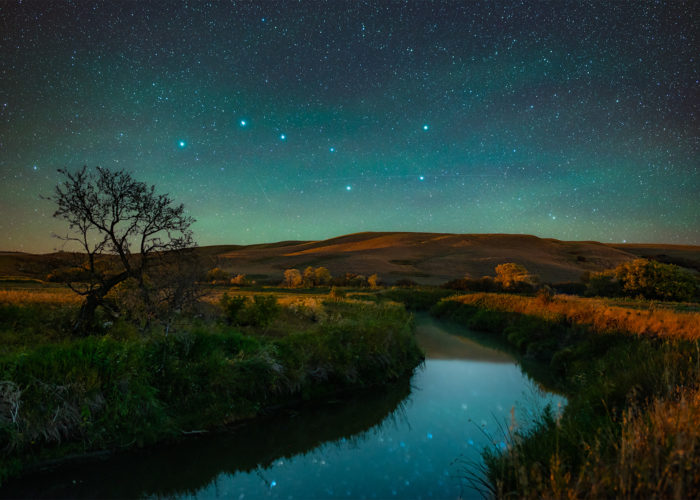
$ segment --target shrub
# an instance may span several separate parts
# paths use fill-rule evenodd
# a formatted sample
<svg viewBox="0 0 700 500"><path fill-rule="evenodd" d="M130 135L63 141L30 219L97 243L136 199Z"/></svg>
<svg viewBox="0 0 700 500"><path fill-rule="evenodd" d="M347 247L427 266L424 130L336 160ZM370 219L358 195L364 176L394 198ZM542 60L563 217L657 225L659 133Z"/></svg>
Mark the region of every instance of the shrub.
<svg viewBox="0 0 700 500"><path fill-rule="evenodd" d="M220 305L223 310L224 316L228 324L238 324L238 316L245 306L247 302L247 298L244 296L237 296L231 297L225 292L220 300Z"/></svg>
<svg viewBox="0 0 700 500"><path fill-rule="evenodd" d="M501 285L506 290L512 290L516 291L521 289L532 290L536 287L539 282L539 277L531 273L522 265L515 263L504 263L495 267L496 276L495 281Z"/></svg>
<svg viewBox="0 0 700 500"><path fill-rule="evenodd" d="M244 274L239 274L229 280L231 285L242 286L247 286L251 285L251 280Z"/></svg>
<svg viewBox="0 0 700 500"><path fill-rule="evenodd" d="M206 274L206 281L212 282L217 281L224 281L228 279L228 274L224 271L218 267L216 267L209 270Z"/></svg>
<svg viewBox="0 0 700 500"><path fill-rule="evenodd" d="M637 259L621 264L614 269L592 274L588 280L587 289L587 295L612 297L616 296L643 297L649 299L684 301L691 300L698 292L698 284L696 279L691 275L677 266L644 259Z"/></svg>
<svg viewBox="0 0 700 500"><path fill-rule="evenodd" d="M329 294L330 298L334 300L339 300L345 297L346 295L345 291L335 286L333 286L330 291Z"/></svg>
<svg viewBox="0 0 700 500"><path fill-rule="evenodd" d="M252 302L248 302L243 310L238 313L238 324L266 328L280 311L276 296L268 295L256 295Z"/></svg>

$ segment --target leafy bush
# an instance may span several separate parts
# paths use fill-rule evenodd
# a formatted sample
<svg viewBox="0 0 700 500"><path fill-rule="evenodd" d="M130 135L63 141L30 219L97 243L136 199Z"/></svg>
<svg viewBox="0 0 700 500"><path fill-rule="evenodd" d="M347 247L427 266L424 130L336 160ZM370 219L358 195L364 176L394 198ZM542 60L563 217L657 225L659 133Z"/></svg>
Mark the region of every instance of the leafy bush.
<svg viewBox="0 0 700 500"><path fill-rule="evenodd" d="M234 325L238 324L238 315L245 307L248 300L246 296L237 296L231 297L225 292L220 300L220 305L223 310L223 314L225 319L229 325Z"/></svg>
<svg viewBox="0 0 700 500"><path fill-rule="evenodd" d="M256 295L252 302L247 303L246 307L238 314L239 324L265 328L267 327L278 313L280 309L275 296L267 295Z"/></svg>
<svg viewBox="0 0 700 500"><path fill-rule="evenodd" d="M691 300L698 295L698 281L691 275L679 267L672 264L665 264L644 259L637 259L621 264L614 269L592 274L588 280L587 294L595 296L627 296L632 297L641 296L648 299L683 301Z"/></svg>
<svg viewBox="0 0 700 500"><path fill-rule="evenodd" d="M501 285L504 290L521 290L525 291L534 290L539 283L539 277L531 273L522 265L515 263L504 263L495 267L496 276L495 281Z"/></svg>

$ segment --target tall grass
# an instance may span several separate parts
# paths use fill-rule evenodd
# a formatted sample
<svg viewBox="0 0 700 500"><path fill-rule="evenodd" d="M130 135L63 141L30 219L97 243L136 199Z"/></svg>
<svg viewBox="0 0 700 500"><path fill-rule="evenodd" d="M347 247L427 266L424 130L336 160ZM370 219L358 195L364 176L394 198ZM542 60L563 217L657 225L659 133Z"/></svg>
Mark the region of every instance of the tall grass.
<svg viewBox="0 0 700 500"><path fill-rule="evenodd" d="M619 332L638 335L677 339L696 340L700 339L700 312L685 312L655 308L652 303L647 310L610 305L606 300L584 298L559 295L550 300L539 297L499 294L479 293L452 298L453 300L482 309L517 313L540 318L552 323L564 321L570 324L584 325L597 333Z"/></svg>
<svg viewBox="0 0 700 500"><path fill-rule="evenodd" d="M527 357L544 364L557 376L557 386L568 398L568 404L559 419L546 412L528 433L512 428L508 431L510 446L505 450L486 450L485 455L489 493L497 497L548 498L674 497L683 498L697 496L700 486L697 466L700 462L699 415L700 350L698 346L698 314L665 310L636 311L609 305L600 300L483 294L444 299L433 308L433 314L494 335Z"/></svg>
<svg viewBox="0 0 700 500"><path fill-rule="evenodd" d="M67 288L51 287L36 288L18 289L14 288L0 289L0 304L14 304L18 305L31 304L43 304L62 305L79 304L83 298Z"/></svg>

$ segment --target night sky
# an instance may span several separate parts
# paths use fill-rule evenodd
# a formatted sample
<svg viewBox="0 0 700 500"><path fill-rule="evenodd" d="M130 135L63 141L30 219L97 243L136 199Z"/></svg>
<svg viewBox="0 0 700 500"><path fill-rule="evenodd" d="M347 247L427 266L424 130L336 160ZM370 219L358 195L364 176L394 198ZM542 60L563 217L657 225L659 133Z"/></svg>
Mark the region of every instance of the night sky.
<svg viewBox="0 0 700 500"><path fill-rule="evenodd" d="M52 217L53 205L42 199L60 179L57 168L79 169L82 165L123 168L184 204L197 222L193 227L198 244L243 244L295 239L321 239L359 231L416 231L470 233L527 233L557 239L700 244L700 45L697 1L406 1L284 1L232 2L3 0L0 4L0 250L50 251L61 246L51 235L64 227Z"/></svg>

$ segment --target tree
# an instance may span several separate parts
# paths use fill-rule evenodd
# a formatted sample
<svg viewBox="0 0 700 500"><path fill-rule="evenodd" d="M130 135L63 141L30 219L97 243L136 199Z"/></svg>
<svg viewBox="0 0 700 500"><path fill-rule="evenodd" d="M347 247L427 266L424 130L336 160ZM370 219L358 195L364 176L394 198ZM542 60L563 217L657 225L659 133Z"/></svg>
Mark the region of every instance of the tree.
<svg viewBox="0 0 700 500"><path fill-rule="evenodd" d="M537 275L532 274L522 265L515 263L504 263L495 267L496 276L495 281L500 284L506 290L534 289L539 281Z"/></svg>
<svg viewBox="0 0 700 500"><path fill-rule="evenodd" d="M306 287L314 287L316 284L316 274L314 268L309 266L303 271L303 285Z"/></svg>
<svg viewBox="0 0 700 500"><path fill-rule="evenodd" d="M315 271L315 280L318 285L327 285L331 282L332 278L331 274L326 267L318 267Z"/></svg>
<svg viewBox="0 0 700 500"><path fill-rule="evenodd" d="M206 276L206 280L210 282L220 281L224 281L228 279L228 274L219 267L214 267L207 272Z"/></svg>
<svg viewBox="0 0 700 500"><path fill-rule="evenodd" d="M299 287L302 283L302 276L299 270L295 269L288 269L284 271L284 285L290 288L294 288Z"/></svg>
<svg viewBox="0 0 700 500"><path fill-rule="evenodd" d="M85 272L85 279L78 283L68 281L70 288L85 297L74 328L84 330L93 324L97 306L105 306L105 296L119 284L131 278L140 292L141 298L148 306L154 300L149 292L148 275L178 264L176 257L195 246L190 228L195 219L186 215L183 204L175 205L167 194L156 194L155 187L136 180L125 170L113 171L98 166L94 171L85 166L77 172L59 169L64 178L55 188L54 195L48 198L58 204L54 216L68 222L69 230L63 241L76 243L85 255L80 267ZM182 295L181 284L172 287L175 294Z"/></svg>

